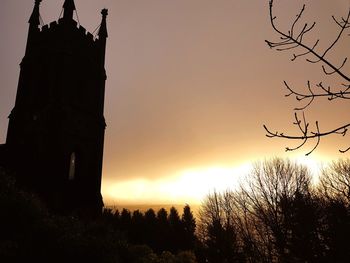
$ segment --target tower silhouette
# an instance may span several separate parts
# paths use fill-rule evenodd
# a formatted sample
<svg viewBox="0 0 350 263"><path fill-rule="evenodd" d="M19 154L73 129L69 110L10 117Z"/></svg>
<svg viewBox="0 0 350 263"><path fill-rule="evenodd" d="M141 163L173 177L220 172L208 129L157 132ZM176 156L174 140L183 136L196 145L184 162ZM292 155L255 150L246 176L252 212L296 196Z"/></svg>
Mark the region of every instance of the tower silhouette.
<svg viewBox="0 0 350 263"><path fill-rule="evenodd" d="M63 15L59 20L40 27L40 6L41 0L36 0L33 11L30 17L27 44L24 57L20 65L20 73L15 105L9 117L9 123L6 141L7 160L8 166L16 172L19 183L33 190L39 194L51 209L60 213L73 213L92 215L100 213L103 206L102 196L100 192L103 156L104 135L106 126L103 113L106 75L104 64L105 60L107 33L106 18L108 14L107 8L102 10L102 21L96 38L73 19L74 11L76 11L74 0L65 0L63 7Z"/></svg>

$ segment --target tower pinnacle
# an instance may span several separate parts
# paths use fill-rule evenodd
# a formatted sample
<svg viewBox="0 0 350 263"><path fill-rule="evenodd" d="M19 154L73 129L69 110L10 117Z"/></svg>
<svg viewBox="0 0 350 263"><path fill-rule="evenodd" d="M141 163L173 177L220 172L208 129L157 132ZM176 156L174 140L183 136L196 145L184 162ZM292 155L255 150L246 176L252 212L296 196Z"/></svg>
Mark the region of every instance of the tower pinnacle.
<svg viewBox="0 0 350 263"><path fill-rule="evenodd" d="M73 13L75 9L76 11L76 9L75 5L74 0L65 0L63 7L64 11L63 19L68 20L72 20L73 18Z"/></svg>
<svg viewBox="0 0 350 263"><path fill-rule="evenodd" d="M98 35L100 39L102 38L106 39L108 36L107 27L106 18L108 14L108 9L103 9L101 12L102 16L102 20L101 25L99 30Z"/></svg>
<svg viewBox="0 0 350 263"><path fill-rule="evenodd" d="M35 0L35 3L33 11L29 20L29 24L36 27L40 25L40 9L39 11L40 3L43 1L41 0Z"/></svg>

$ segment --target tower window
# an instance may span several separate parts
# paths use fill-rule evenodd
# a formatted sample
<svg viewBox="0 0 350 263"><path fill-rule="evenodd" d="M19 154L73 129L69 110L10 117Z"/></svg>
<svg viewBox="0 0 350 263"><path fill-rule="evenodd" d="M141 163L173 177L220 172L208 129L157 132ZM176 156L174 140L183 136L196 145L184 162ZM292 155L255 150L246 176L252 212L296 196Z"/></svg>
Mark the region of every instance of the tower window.
<svg viewBox="0 0 350 263"><path fill-rule="evenodd" d="M75 179L76 165L76 155L74 151L72 154L71 152L70 160L69 175L68 179L70 180L68 181L71 181Z"/></svg>

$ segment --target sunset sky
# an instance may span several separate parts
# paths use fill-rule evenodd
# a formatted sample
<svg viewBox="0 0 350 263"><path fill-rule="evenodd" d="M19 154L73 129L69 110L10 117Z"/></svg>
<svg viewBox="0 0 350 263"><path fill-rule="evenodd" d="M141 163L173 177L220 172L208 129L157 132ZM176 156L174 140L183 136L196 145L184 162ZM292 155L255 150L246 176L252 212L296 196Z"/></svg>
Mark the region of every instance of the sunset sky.
<svg viewBox="0 0 350 263"><path fill-rule="evenodd" d="M284 80L301 92L308 80L315 83L340 84L340 79L325 77L319 64L307 64L303 58L291 63L292 52L280 53L268 48L264 41L278 39L269 22L268 0L75 0L80 23L92 33L101 21L100 9L109 8L106 65L108 78L106 88L105 116L107 124L104 160L102 193L106 204L137 203L199 203L203 196L214 189L220 190L237 185L238 178L247 172L252 162L278 156L292 158L316 168L320 162L349 156L340 154L338 150L350 146L349 137L334 136L323 139L315 152L309 158L304 155L314 146L312 142L296 152L284 153L285 146L297 146L296 142L266 138L263 124L274 130L297 133L292 124L294 115L293 108L300 105L293 97L285 98ZM0 11L0 80L0 143L5 142L8 122L7 118L14 104L19 73L19 64L24 54L29 20L35 0L2 0ZM275 14L279 25L286 31L305 1L307 10L301 23L317 21L315 31L305 40L312 44L318 37L321 41L320 47L326 47L336 37L338 30L331 16L345 16L350 6L350 0L280 0L276 0ZM350 103L338 101L329 102L325 99L316 102L307 109L306 116L312 122L318 120L323 131L344 124L349 118ZM42 0L41 15L45 24L58 19L64 0ZM350 47L350 38L344 38L328 58L339 66ZM349 72L350 67L345 67L343 72Z"/></svg>

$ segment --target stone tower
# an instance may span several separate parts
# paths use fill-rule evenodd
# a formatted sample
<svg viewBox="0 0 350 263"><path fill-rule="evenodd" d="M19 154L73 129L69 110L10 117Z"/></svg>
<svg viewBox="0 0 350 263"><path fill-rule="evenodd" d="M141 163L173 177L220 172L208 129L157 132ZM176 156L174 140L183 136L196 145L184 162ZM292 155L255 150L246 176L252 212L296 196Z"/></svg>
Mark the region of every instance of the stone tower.
<svg viewBox="0 0 350 263"><path fill-rule="evenodd" d="M26 49L24 57L20 65L20 73L15 105L9 117L9 124L5 148L8 156L8 164L17 174L20 183L38 193L53 211L61 213L74 213L86 215L95 215L100 213L103 206L102 198L100 193L103 156L104 135L106 125L103 113L106 75L104 64L105 60L107 33L106 18L108 14L107 8L102 10L102 21L96 38L72 18L76 8L73 0L65 0L63 7L63 15L59 20L40 27L40 6L41 0L36 0L32 14L29 21L29 29Z"/></svg>

